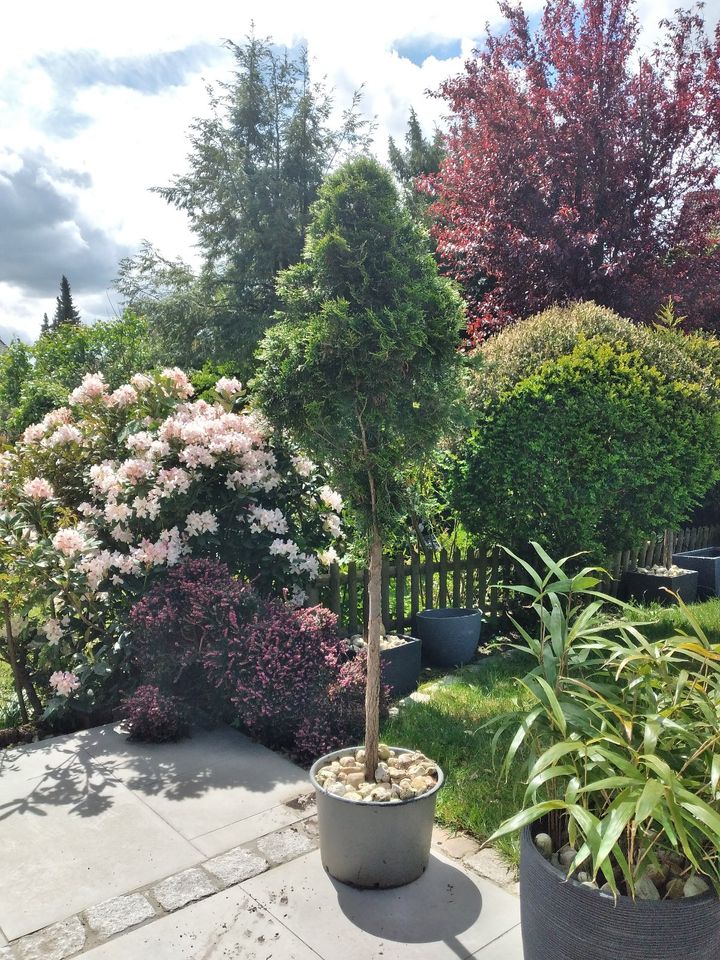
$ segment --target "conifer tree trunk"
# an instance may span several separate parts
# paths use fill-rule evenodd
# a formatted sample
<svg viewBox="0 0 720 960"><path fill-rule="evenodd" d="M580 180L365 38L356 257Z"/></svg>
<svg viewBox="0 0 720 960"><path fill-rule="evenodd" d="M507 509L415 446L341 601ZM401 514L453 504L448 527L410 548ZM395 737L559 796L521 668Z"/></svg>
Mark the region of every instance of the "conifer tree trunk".
<svg viewBox="0 0 720 960"><path fill-rule="evenodd" d="M369 601L368 635L367 640L367 671L365 713L365 779L370 782L374 781L378 760L380 689L381 683L380 640L384 632L382 617L381 590L382 564L382 544L377 522L373 522L369 558L369 581L368 585Z"/></svg>

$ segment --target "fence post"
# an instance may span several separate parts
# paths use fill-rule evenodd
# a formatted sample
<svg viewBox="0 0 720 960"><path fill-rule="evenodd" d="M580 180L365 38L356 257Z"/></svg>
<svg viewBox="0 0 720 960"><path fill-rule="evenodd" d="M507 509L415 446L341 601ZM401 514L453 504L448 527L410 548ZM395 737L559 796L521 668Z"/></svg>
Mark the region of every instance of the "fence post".
<svg viewBox="0 0 720 960"><path fill-rule="evenodd" d="M395 628L398 633L403 633L405 625L405 578L404 557L402 552L397 552L395 560L395 575L396 585L395 608Z"/></svg>
<svg viewBox="0 0 720 960"><path fill-rule="evenodd" d="M440 550L439 571L439 592L438 607L443 608L448 606L447 597L447 567L448 559L447 552L444 548Z"/></svg>
<svg viewBox="0 0 720 960"><path fill-rule="evenodd" d="M498 617L498 590L496 585L498 578L499 556L499 547L493 546L491 551L489 595L490 603L490 618L494 624Z"/></svg>
<svg viewBox="0 0 720 960"><path fill-rule="evenodd" d="M478 573L478 604L484 613L488 614L487 577L487 568L488 546L484 541L479 546L477 567Z"/></svg>
<svg viewBox="0 0 720 960"><path fill-rule="evenodd" d="M414 549L411 553L410 570L411 610L410 608L410 614L411 628L414 623L414 619L420 608L419 595L420 576L419 559L417 552Z"/></svg>
<svg viewBox="0 0 720 960"><path fill-rule="evenodd" d="M341 613L340 578L339 577L339 565L335 562L330 565L329 578L329 608L340 617Z"/></svg>
<svg viewBox="0 0 720 960"><path fill-rule="evenodd" d="M453 589L453 607L458 608L462 606L462 561L460 549L455 548L453 552L452 561Z"/></svg>
<svg viewBox="0 0 720 960"><path fill-rule="evenodd" d="M475 604L474 591L475 553L474 548L468 548L466 556L466 607L470 609L474 608Z"/></svg>

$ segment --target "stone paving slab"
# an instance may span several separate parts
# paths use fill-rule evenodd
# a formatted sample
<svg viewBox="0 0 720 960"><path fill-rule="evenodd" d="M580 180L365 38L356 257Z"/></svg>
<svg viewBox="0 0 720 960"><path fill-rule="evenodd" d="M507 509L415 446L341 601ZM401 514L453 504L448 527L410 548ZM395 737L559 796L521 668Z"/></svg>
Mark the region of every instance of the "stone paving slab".
<svg viewBox="0 0 720 960"><path fill-rule="evenodd" d="M472 956L478 960L523 960L523 947L520 926L517 926L510 931L477 952Z"/></svg>
<svg viewBox="0 0 720 960"><path fill-rule="evenodd" d="M482 877L469 874L442 856L432 854L427 872L411 885L393 890L358 890L334 881L326 874L317 851L287 863L243 883L242 888L257 900L260 905L326 960L364 960L381 956L385 960L457 960L478 954L483 958L483 949L514 929L519 924L519 901ZM502 960L521 960L521 954L508 953Z"/></svg>
<svg viewBox="0 0 720 960"><path fill-rule="evenodd" d="M204 860L202 854L124 786L106 778L80 754L73 760L53 769L43 777L28 781L20 775L7 775L0 780L0 832L2 836L0 883L0 925L9 941L65 918L104 899L121 895Z"/></svg>
<svg viewBox="0 0 720 960"><path fill-rule="evenodd" d="M312 815L292 808L283 803L270 809L192 839L192 843L208 857L214 856L232 847L258 839L278 829L292 825L300 819ZM304 790L308 787L307 781Z"/></svg>
<svg viewBox="0 0 720 960"><path fill-rule="evenodd" d="M79 734L82 749L94 762L120 781L185 838L191 840L263 813L308 790L307 773L280 755L267 749L228 727L194 732L191 738L177 743L161 744L131 743L118 725L107 725ZM228 835L224 849L241 842Z"/></svg>
<svg viewBox="0 0 720 960"><path fill-rule="evenodd" d="M235 887L130 932L108 943L82 954L82 960L231 960L317 960L319 956L239 888Z"/></svg>

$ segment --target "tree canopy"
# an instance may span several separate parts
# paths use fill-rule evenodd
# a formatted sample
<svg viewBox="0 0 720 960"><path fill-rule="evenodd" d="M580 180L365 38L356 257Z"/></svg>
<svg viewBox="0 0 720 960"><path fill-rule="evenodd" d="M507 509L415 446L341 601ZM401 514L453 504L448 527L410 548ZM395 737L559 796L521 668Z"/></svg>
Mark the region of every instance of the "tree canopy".
<svg viewBox="0 0 720 960"><path fill-rule="evenodd" d="M184 354L182 362L232 358L250 364L256 344L277 306L275 274L300 259L311 207L324 176L347 155L366 149L371 124L360 116L358 92L337 121L332 94L323 82L313 82L306 49L282 49L252 33L243 44L226 43L235 61L232 79L209 90L210 116L196 119L190 129L189 171L157 191L167 202L186 213L205 261L198 276L183 263L166 261L148 245L136 257L122 262L118 287L129 306L142 313Z"/></svg>
<svg viewBox="0 0 720 960"><path fill-rule="evenodd" d="M547 0L535 31L521 6L504 0L500 6L508 22L502 34L489 29L484 49L466 63L464 72L442 84L439 93L453 111L446 156L439 173L425 180L432 195L438 253L448 273L462 284L471 319L470 333L483 336L508 322L563 300L592 299L636 320L652 320L660 304L671 295L691 324L714 329L720 324L720 193L717 188L720 163L720 26L709 40L699 7L663 22L661 36L654 48L643 54L634 0Z"/></svg>
<svg viewBox="0 0 720 960"><path fill-rule="evenodd" d="M76 325L80 324L80 315L73 301L69 283L67 278L64 274L61 279L60 295L56 299L56 309L52 321L49 325L49 329L56 330L65 324ZM46 324L47 316L45 313L43 323L43 333L48 329Z"/></svg>

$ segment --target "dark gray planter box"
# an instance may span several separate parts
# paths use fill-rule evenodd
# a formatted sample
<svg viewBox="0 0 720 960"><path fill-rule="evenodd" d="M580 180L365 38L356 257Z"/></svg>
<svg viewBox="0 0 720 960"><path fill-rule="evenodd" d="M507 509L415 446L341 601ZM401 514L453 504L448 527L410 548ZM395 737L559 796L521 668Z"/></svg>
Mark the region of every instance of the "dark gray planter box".
<svg viewBox="0 0 720 960"><path fill-rule="evenodd" d="M698 572L693 569L689 569L675 577L659 574L629 571L624 575L624 588L626 598L636 600L642 603L647 603L655 601L665 604L673 603L675 599L661 588L666 588L678 594L685 603L691 603L696 600L698 589ZM684 566L678 562L677 566Z"/></svg>
<svg viewBox="0 0 720 960"><path fill-rule="evenodd" d="M402 697L416 690L421 668L421 658L422 644L420 639L403 635L402 639L406 641L403 645L381 650L381 671L382 683L390 688L392 698Z"/></svg>
<svg viewBox="0 0 720 960"><path fill-rule="evenodd" d="M698 571L699 576L698 583L698 592L704 596L720 596L720 547L706 547L701 549L676 553L672 557L674 563L683 568Z"/></svg>
<svg viewBox="0 0 720 960"><path fill-rule="evenodd" d="M416 631L422 642L423 656L433 665L443 667L454 667L468 663L476 654L480 638L482 618L482 610L469 608L441 608L439 609L420 611L416 616Z"/></svg>
<svg viewBox="0 0 720 960"><path fill-rule="evenodd" d="M720 902L714 892L695 897L663 901L636 900L622 896L617 899L581 884L573 879L569 880L540 855L534 844L530 828L525 828L521 834L520 895L522 935L525 960L692 960L716 960L720 955Z"/></svg>
<svg viewBox="0 0 720 960"><path fill-rule="evenodd" d="M425 870L429 861L437 793L443 784L444 775L438 766L438 784L427 793L415 798L397 803L371 802L357 802L328 794L317 782L315 775L320 767L342 756L356 752L357 746L331 752L317 761L310 770L310 779L316 793L321 862L325 870L335 879L353 886L365 888L389 888L405 885L419 878ZM399 753L409 752L407 748L393 747Z"/></svg>

